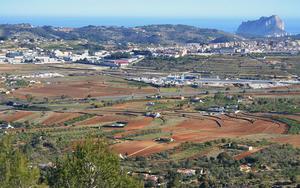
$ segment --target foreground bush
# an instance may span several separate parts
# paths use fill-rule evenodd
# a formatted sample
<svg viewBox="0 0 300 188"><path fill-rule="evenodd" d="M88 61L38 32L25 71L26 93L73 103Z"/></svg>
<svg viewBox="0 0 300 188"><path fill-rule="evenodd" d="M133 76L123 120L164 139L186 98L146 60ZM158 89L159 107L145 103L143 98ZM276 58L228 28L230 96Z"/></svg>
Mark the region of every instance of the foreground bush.
<svg viewBox="0 0 300 188"><path fill-rule="evenodd" d="M50 187L75 188L95 187L104 188L120 188L118 187L126 188L126 187L130 188L141 187L141 184L132 178L126 175L126 173L121 171L119 162L119 158L110 151L105 142L104 143L101 139L96 142L89 140L82 144L78 145L73 153L67 155L62 158L57 160L53 168L50 168L47 176Z"/></svg>
<svg viewBox="0 0 300 188"><path fill-rule="evenodd" d="M28 161L26 156L18 149L14 148L13 145L11 137L5 136L0 141L0 187L7 188L19 188L36 187L38 182L39 176L39 171L37 168L31 167L31 166Z"/></svg>

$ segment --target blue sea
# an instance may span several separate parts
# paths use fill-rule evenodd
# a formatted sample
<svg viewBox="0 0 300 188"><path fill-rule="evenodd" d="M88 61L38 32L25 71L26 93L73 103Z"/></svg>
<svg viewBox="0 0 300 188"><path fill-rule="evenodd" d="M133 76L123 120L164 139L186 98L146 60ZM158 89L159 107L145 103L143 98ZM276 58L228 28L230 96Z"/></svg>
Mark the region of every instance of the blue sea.
<svg viewBox="0 0 300 188"><path fill-rule="evenodd" d="M179 18L139 18L113 17L101 17L97 18L95 17L87 18L89 17L79 18L73 18L33 17L0 17L0 24L4 24L29 23L35 26L39 26L48 25L62 27L80 27L89 25L106 26L121 26L128 27L148 25L155 24L181 24L194 26L202 28L209 28L222 30L227 32L234 33L242 22L247 20L239 18L235 19L217 19L205 18L201 19ZM285 23L286 27L286 31L291 34L300 34L300 18L298 19L283 19Z"/></svg>

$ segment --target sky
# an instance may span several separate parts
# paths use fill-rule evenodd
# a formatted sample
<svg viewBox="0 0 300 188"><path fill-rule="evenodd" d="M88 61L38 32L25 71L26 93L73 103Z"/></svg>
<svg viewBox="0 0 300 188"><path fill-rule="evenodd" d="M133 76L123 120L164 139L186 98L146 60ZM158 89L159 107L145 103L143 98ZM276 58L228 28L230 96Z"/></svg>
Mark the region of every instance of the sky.
<svg viewBox="0 0 300 188"><path fill-rule="evenodd" d="M163 18L256 18L262 16L278 15L284 18L300 18L300 13L299 9L300 5L300 0L0 0L0 17L140 17Z"/></svg>

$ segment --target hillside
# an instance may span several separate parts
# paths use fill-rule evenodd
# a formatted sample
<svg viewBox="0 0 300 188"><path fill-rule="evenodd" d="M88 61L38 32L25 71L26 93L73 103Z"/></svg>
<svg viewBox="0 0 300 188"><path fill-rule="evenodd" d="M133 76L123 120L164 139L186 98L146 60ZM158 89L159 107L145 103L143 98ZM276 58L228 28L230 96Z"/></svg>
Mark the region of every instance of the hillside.
<svg viewBox="0 0 300 188"><path fill-rule="evenodd" d="M57 28L49 26L37 27L33 27L28 24L18 24L14 25L0 25L0 29L5 37L37 38L56 39L74 40L79 39L85 39L96 42L107 43L124 43L149 44L163 44L186 43L207 43L219 39L226 38L226 41L233 41L241 39L241 38L235 35L214 29L203 29L191 26L181 25L154 25L135 27L128 28L126 27L119 27L113 26L109 27L105 26L89 26L78 28Z"/></svg>

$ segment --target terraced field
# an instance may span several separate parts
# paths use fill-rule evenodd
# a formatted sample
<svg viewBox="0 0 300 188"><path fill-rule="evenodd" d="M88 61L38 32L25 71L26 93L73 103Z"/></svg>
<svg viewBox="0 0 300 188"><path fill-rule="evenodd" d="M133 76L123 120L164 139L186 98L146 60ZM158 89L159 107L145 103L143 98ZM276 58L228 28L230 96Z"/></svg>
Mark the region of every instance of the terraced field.
<svg viewBox="0 0 300 188"><path fill-rule="evenodd" d="M264 134L277 135L284 134L286 130L286 125L269 121L257 119L252 123L248 121L235 118L230 118L226 116L222 116L218 117L218 121L222 122L220 127L215 121L210 118L203 116L202 119L195 119L189 118L182 121L174 126L163 125L158 127L162 129L162 132L168 133L175 141L171 143L157 143L152 140L128 141L114 145L113 147L116 151L124 154L126 153L131 156L140 155L148 155L154 153L163 151L171 148L176 146L181 143L187 142L194 142L201 143L222 138L241 138L244 136L260 134Z"/></svg>
<svg viewBox="0 0 300 188"><path fill-rule="evenodd" d="M79 120L75 122L73 127L66 126L64 123L84 115L82 113L74 112L47 112L43 114L39 112L23 111L10 111L0 113L0 120L12 122L21 122L26 120L30 123L40 124L47 130L49 126L54 126L70 130L81 127L101 126L110 122L125 121L129 124L124 128L103 128L102 130L108 133L114 131L118 131L113 135L118 139L126 138L130 136L130 140L121 140L112 146L113 150L118 153L127 154L131 156L148 155L174 148L182 143L187 142L201 143L224 138L241 138L259 134L276 136L271 141L285 143L290 143L298 147L299 136L279 136L286 133L287 127L285 124L265 118L251 117L246 118L243 114L233 116L233 115L210 116L194 115L190 117L177 117L164 115L164 119L170 119L166 121L145 117L141 115L129 116L125 114L113 113L104 112L83 120ZM174 139L174 142L168 143L158 143L153 140L158 137L169 137ZM39 131L43 130L42 126L37 129ZM151 132L151 130L156 130L156 132ZM144 131L142 135L141 131Z"/></svg>

